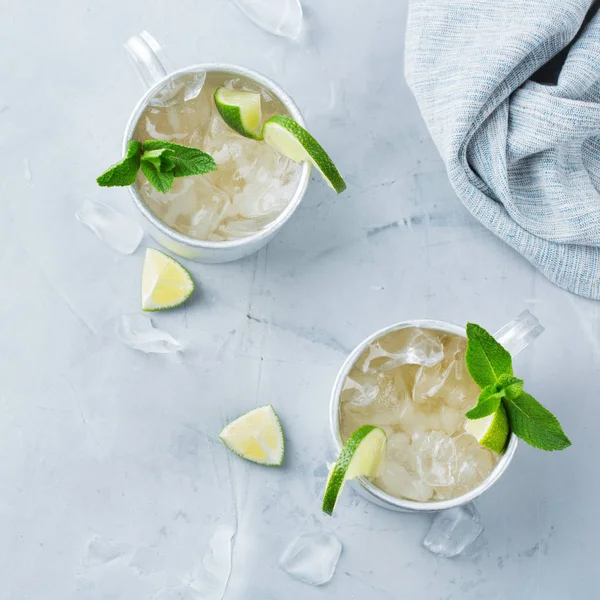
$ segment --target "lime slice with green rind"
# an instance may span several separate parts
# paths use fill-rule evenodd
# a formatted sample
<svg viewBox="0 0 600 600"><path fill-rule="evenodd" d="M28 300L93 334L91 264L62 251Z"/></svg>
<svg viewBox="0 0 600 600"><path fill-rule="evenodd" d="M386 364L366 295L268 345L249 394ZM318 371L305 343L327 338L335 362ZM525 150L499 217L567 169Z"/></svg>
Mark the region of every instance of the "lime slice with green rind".
<svg viewBox="0 0 600 600"><path fill-rule="evenodd" d="M194 289L194 283L188 271L173 258L154 248L148 248L146 252L142 277L142 311L157 311L176 307L184 303L190 296Z"/></svg>
<svg viewBox="0 0 600 600"><path fill-rule="evenodd" d="M226 426L221 432L219 437L228 448L242 458L255 463L268 466L279 466L283 463L285 445L282 427L275 411L271 405L266 405L255 409L243 415Z"/></svg>
<svg viewBox="0 0 600 600"><path fill-rule="evenodd" d="M499 454L503 452L507 444L510 433L510 429L506 411L503 404L500 404L499 408L493 413L481 419L468 420L465 426L465 430L476 438L479 444Z"/></svg>
<svg viewBox="0 0 600 600"><path fill-rule="evenodd" d="M364 425L354 432L343 447L338 459L330 473L323 500L322 511L331 516L346 481L362 476L373 477L377 474L383 458L387 438L385 433L381 428L370 425Z"/></svg>
<svg viewBox="0 0 600 600"><path fill-rule="evenodd" d="M322 147L312 135L291 118L280 115L275 115L268 120L263 127L263 135L265 142L272 146L287 157L296 162L309 162L315 166L329 185L339 194L346 189L346 183L331 159Z"/></svg>
<svg viewBox="0 0 600 600"><path fill-rule="evenodd" d="M220 87L215 91L214 98L216 106L221 116L226 124L241 135L250 138L259 140L262 139L261 131L262 121L261 95L253 92L232 90Z"/></svg>

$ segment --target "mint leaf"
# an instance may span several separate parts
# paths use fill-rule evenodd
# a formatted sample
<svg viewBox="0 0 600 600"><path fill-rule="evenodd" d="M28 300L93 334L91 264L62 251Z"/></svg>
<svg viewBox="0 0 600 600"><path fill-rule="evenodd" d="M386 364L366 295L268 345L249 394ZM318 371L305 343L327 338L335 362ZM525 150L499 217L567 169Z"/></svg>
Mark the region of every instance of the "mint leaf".
<svg viewBox="0 0 600 600"><path fill-rule="evenodd" d="M159 170L154 163L149 160L143 160L141 163L141 168L143 173L146 177L151 185L160 192L165 193L171 189L174 179L173 171L164 172L164 173Z"/></svg>
<svg viewBox="0 0 600 600"><path fill-rule="evenodd" d="M503 398L508 397L514 398L522 392L523 388L523 381L511 375L504 375L500 377L497 383L491 385L484 388L479 396L477 405L472 409L466 413L467 418L472 419L479 419L494 413L498 408Z"/></svg>
<svg viewBox="0 0 600 600"><path fill-rule="evenodd" d="M565 434L556 417L529 394L523 392L514 399L505 398L504 402L507 410L511 430L520 438L533 447L548 451L562 450L570 446L571 442Z"/></svg>
<svg viewBox="0 0 600 600"><path fill-rule="evenodd" d="M97 182L100 186L107 187L132 185L135 181L140 165L140 159L142 151L142 145L139 141L133 140L128 143L126 157L119 162L113 165L97 178Z"/></svg>
<svg viewBox="0 0 600 600"><path fill-rule="evenodd" d="M466 356L467 367L474 381L483 389L497 382L502 375L513 375L511 354L501 346L488 332L478 325L469 322L466 327L468 342Z"/></svg>
<svg viewBox="0 0 600 600"><path fill-rule="evenodd" d="M494 384L484 388L479 396L477 405L465 414L468 419L479 419L487 416L493 413L498 409L506 391L503 388L497 389L497 385Z"/></svg>
<svg viewBox="0 0 600 600"><path fill-rule="evenodd" d="M164 148L162 149L150 150L145 150L141 157L142 164L145 161L152 163L156 168L156 169L162 173L172 171L174 167L173 155L176 153L172 150Z"/></svg>
<svg viewBox="0 0 600 600"><path fill-rule="evenodd" d="M173 175L179 177L204 174L216 170L216 165L214 159L208 154L199 149L185 146L166 141L158 140L149 140L144 143L144 150L151 151L163 149L168 149L173 151L174 155L170 156L174 162Z"/></svg>
<svg viewBox="0 0 600 600"><path fill-rule="evenodd" d="M513 399L520 395L523 391L524 381L514 376L505 374L500 377L497 385L503 388L505 392L505 397Z"/></svg>

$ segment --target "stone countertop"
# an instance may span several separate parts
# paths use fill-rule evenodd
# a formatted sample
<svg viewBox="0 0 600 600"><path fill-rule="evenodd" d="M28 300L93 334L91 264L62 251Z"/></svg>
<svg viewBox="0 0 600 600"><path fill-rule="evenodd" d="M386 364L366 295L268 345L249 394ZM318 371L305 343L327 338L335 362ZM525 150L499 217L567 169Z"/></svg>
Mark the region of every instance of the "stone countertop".
<svg viewBox="0 0 600 600"><path fill-rule="evenodd" d="M403 77L403 40L407 3L384 0L304 0L307 34L300 44L277 38L255 27L230 2L213 0L61 2L4 2L0 24L0 155L3 165L0 190L4 211L0 224L0 352L0 562L4 576L0 600L86 600L220 597L219 590L198 596L181 585L193 580L216 527L234 527L233 566L225 600L456 598L475 600L591 598L596 589L599 483L594 460L599 452L600 306L554 287L519 256L476 222L456 198ZM127 211L134 210L125 189L99 190L93 180L119 153L125 121L143 90L122 47L127 37L146 28L162 43L175 66L207 61L239 63L275 78L296 99L310 126L348 178L348 192L337 197L316 177L295 216L268 247L245 260L223 266L186 262L200 289L184 308L153 316L154 322L180 340L186 350L177 356L145 355L123 346L115 336L114 323L122 314L137 312L144 243L133 256L119 256L74 219L82 198L101 200ZM486 528L474 551L452 561L437 558L420 547L431 517L387 512L347 490L329 524L345 547L331 583L317 589L295 581L277 567L280 554L294 536L320 521L319 500L331 451L328 424L328 393L346 354L369 333L392 322L421 317L464 323L469 319L494 330L528 307L548 330L516 363L531 392L559 416L574 446L553 456L521 445L509 471L477 503ZM230 455L216 438L223 424L252 407L269 402L277 408L287 435L287 458L282 469L257 468Z"/></svg>

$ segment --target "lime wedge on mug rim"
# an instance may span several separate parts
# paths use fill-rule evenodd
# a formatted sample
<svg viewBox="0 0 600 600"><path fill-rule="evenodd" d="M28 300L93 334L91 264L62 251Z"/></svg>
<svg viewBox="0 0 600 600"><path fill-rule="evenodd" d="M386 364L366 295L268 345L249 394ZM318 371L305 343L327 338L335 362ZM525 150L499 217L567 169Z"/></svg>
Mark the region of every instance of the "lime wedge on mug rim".
<svg viewBox="0 0 600 600"><path fill-rule="evenodd" d="M338 459L331 471L328 479L322 505L322 511L331 516L340 495L347 480L362 476L373 476L377 474L383 458L387 437L385 433L381 428L370 425L364 425L356 430L350 437L342 449Z"/></svg>
<svg viewBox="0 0 600 600"><path fill-rule="evenodd" d="M346 189L346 183L331 159L322 147L312 135L291 118L280 115L275 115L266 122L263 128L263 137L266 143L270 145L295 162L308 162L315 166L328 184L339 194Z"/></svg>

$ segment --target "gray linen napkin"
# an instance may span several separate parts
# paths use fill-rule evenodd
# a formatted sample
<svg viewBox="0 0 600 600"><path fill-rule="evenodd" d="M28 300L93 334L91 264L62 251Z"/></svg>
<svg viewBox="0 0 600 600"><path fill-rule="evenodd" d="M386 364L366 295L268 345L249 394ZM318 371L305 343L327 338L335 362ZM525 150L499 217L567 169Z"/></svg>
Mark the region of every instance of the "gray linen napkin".
<svg viewBox="0 0 600 600"><path fill-rule="evenodd" d="M554 283L582 296L600 299L600 17L592 0L411 0L406 41L406 78L416 98L430 132L447 167L448 176L459 198L478 220L524 256Z"/></svg>

